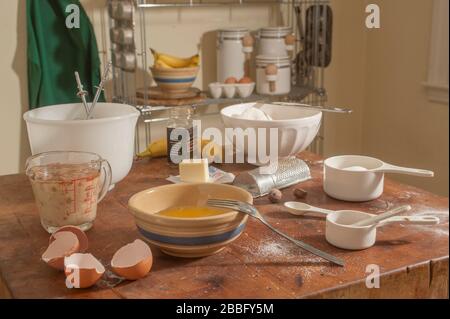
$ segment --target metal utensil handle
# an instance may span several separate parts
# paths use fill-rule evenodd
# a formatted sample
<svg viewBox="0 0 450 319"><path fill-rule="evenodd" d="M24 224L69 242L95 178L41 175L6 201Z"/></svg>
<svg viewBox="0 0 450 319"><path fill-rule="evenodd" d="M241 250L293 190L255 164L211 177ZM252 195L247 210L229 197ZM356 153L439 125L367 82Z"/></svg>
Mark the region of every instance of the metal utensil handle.
<svg viewBox="0 0 450 319"><path fill-rule="evenodd" d="M319 110L325 112L348 114L349 114L353 112L353 110L345 108L335 107L325 107L312 105L300 103L284 102L272 102L272 104L284 106L293 106L305 108L310 109Z"/></svg>
<svg viewBox="0 0 450 319"><path fill-rule="evenodd" d="M262 217L258 216L253 216L259 219L262 223L281 236L290 241L296 245L306 250L315 255L325 259L331 262L340 266L344 266L344 261L331 255L318 249L311 246L299 240L297 240L282 232L275 228L263 219Z"/></svg>
<svg viewBox="0 0 450 319"><path fill-rule="evenodd" d="M86 116L88 116L89 112L89 108L87 104L86 97L84 96L88 93L83 89L83 86L79 76L79 73L76 71L74 72L77 85L78 91L77 95L79 96L81 100L85 110Z"/></svg>
<svg viewBox="0 0 450 319"><path fill-rule="evenodd" d="M88 120L91 116L91 112L92 113L97 103L101 93L103 91L105 82L106 82L111 66L112 62L108 62L105 67L104 73L102 78L97 88L96 95L95 93L94 99L89 110L88 116Z"/></svg>

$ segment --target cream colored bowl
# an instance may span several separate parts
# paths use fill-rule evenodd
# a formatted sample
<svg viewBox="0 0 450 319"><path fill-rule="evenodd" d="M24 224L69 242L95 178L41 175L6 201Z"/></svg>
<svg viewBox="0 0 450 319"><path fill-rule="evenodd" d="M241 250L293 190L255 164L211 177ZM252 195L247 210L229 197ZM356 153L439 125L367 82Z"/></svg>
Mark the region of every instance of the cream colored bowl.
<svg viewBox="0 0 450 319"><path fill-rule="evenodd" d="M226 130L227 139L233 143L237 150L249 154L250 147L254 147L255 154L259 154L258 145L262 145L266 144L264 152L270 151L271 143L270 135L272 128L277 129L278 135L278 154L279 158L284 158L294 156L308 147L317 135L321 124L322 112L294 106L284 106L269 104L265 104L259 108L272 118L272 120L257 120L241 118L239 114L253 107L256 103L251 103L237 104L226 107L221 110L221 115L225 128L232 128L233 130ZM253 130L257 139L256 143L247 143L245 138L235 138L235 131L236 129L249 130ZM261 135L258 129L265 129Z"/></svg>
<svg viewBox="0 0 450 319"><path fill-rule="evenodd" d="M171 69L167 68L153 67L150 68L152 73L153 78L159 88L164 91L170 93L178 93L187 91L193 84L197 76L199 69L198 65L197 67L175 68Z"/></svg>
<svg viewBox="0 0 450 319"><path fill-rule="evenodd" d="M195 218L183 218L163 216L156 214L165 209L176 206L205 206L208 198L231 199L252 203L253 199L250 193L236 186L208 183L200 183L198 184L171 184L148 189L133 195L128 202L129 208L134 215L136 224L140 233L146 241L157 246L167 254L180 257L200 257L210 255L218 252L231 242L238 238L244 229L248 218L245 214L234 211L227 211L219 215Z"/></svg>

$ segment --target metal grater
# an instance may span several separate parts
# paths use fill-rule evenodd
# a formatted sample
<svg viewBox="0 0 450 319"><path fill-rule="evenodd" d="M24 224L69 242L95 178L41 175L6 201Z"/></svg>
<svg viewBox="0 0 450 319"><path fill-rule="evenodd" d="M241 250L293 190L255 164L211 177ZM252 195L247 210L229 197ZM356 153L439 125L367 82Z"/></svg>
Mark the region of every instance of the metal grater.
<svg viewBox="0 0 450 319"><path fill-rule="evenodd" d="M303 160L293 157L286 159L280 159L278 162L278 168L274 174L261 174L259 168L237 175L234 180L233 185L243 188L252 194L254 198L260 197L268 194L273 188L281 189L293 185L311 178L310 170L306 163Z"/></svg>

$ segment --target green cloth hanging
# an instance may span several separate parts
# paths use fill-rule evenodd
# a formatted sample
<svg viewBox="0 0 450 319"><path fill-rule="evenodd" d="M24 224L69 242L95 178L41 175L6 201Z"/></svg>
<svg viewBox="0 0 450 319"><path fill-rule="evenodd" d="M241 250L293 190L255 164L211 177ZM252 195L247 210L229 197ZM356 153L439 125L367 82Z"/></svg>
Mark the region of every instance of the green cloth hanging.
<svg viewBox="0 0 450 319"><path fill-rule="evenodd" d="M27 14L27 25L28 83L29 105L30 109L47 105L80 102L76 94L77 88L74 72L78 71L85 89L88 93L87 101L92 101L95 91L95 87L100 81L100 62L96 40L93 28L86 13L78 0L27 0L26 6ZM79 6L79 28L67 28L66 19L73 11L66 12L67 6L72 4ZM98 101L104 101L103 93Z"/></svg>

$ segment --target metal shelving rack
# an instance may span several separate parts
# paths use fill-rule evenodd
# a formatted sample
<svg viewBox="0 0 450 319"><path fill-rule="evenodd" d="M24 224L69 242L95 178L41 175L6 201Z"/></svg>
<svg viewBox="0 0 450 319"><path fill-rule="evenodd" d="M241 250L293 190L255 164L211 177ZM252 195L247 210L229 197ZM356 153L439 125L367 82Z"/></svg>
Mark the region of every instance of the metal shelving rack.
<svg viewBox="0 0 450 319"><path fill-rule="evenodd" d="M136 90L141 87L149 87L152 83L149 71L150 62L149 45L151 41L151 36L146 29L146 22L150 13L161 8L172 8L177 11L185 8L218 7L235 9L244 6L268 6L273 10L279 10L284 21L276 21L275 25L287 25L291 26L297 38L295 53L301 49L302 43L298 21L304 21L306 9L313 5L327 5L329 0L108 0L108 7L119 1L125 1L133 4L133 18L130 26L134 32L134 43L126 48L134 54L136 64L135 71L126 70L116 65L113 68L112 101L134 105L142 114L137 129L136 148L137 152L151 141L151 127L153 123L167 120L169 107L163 105L157 106L144 103L137 103ZM301 85L294 86L289 95L273 97L253 95L245 99L206 99L203 103L194 105L197 115L209 115L218 114L221 108L230 104L260 100L297 101L317 105L323 105L326 100L326 91L324 87L324 67L311 67L311 73L306 82ZM321 131L311 147L312 151L320 153L322 149L323 135ZM113 62L117 52L117 46L110 43L110 57ZM110 30L119 23L110 17L109 22ZM298 12L294 9L299 6L303 20L298 19ZM319 21L319 17L317 17L318 28L322 28L324 21ZM145 135L145 145L141 144L141 133ZM149 98L144 97L144 101ZM207 84L203 83L204 88Z"/></svg>

